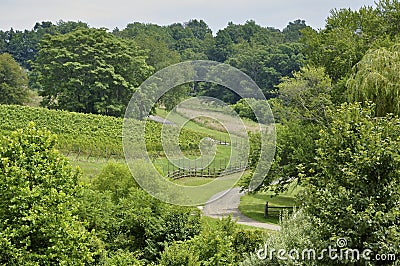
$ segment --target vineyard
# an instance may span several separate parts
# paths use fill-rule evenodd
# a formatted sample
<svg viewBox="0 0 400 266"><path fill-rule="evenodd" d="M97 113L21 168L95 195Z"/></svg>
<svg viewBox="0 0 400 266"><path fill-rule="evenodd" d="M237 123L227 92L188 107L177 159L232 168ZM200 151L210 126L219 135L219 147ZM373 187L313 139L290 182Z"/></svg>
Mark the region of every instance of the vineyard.
<svg viewBox="0 0 400 266"><path fill-rule="evenodd" d="M37 128L45 128L58 135L58 149L67 154L72 154L89 155L95 157L107 157L111 155L118 158L123 158L122 139L122 133L123 119L113 117L98 115L78 113L56 110L50 110L43 108L36 108L24 106L0 105L0 112L2 116L0 127L0 135L6 135L15 130L26 127L29 122L34 122ZM162 125L151 121L147 121L145 127L145 133L146 145L149 152L161 155L163 149L161 141L161 135ZM179 137L179 146L184 151L196 152L198 144L206 135L183 128L180 132ZM138 127L143 126L144 121L131 121L132 125ZM132 132L131 139L140 138L139 132ZM176 131L167 128L166 133Z"/></svg>

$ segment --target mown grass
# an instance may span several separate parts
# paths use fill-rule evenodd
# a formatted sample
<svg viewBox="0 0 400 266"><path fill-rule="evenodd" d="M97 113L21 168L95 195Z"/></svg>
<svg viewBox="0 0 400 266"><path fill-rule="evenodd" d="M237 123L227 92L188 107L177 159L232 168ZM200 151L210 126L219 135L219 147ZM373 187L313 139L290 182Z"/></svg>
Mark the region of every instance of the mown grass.
<svg viewBox="0 0 400 266"><path fill-rule="evenodd" d="M222 141L229 140L230 138L229 134L226 132L218 131L214 129L210 128L203 124L202 125L191 120L188 121L186 120L188 119L175 112L172 112L168 113L165 109L159 109L161 108L156 109L156 114L161 117L166 118L168 114L168 119L173 122L178 124L182 123L186 121L184 128L189 128L193 131L194 131L205 134L214 139Z"/></svg>
<svg viewBox="0 0 400 266"><path fill-rule="evenodd" d="M79 167L83 174L81 182L82 181L87 183L91 183L92 179L99 175L102 169L107 163L108 162L94 162L76 161L70 160L71 165L74 167Z"/></svg>
<svg viewBox="0 0 400 266"><path fill-rule="evenodd" d="M285 192L279 195L275 195L275 193L270 191L266 192L262 192L254 194L248 194L242 197L240 201L239 210L246 216L260 222L278 224L279 222L279 209L275 212L271 212L271 208L270 210L268 219L264 217L265 204L268 200L269 206L282 207L286 207L296 206L296 196L302 188L293 184ZM280 212L284 212L283 208Z"/></svg>
<svg viewBox="0 0 400 266"><path fill-rule="evenodd" d="M231 147L227 145L217 145L215 157L214 159L209 165L210 168L223 169L226 167L229 162L231 155ZM171 162L169 162L168 158L163 156L164 157L159 157L155 159L153 163L161 174L165 176L170 171L176 170L177 167L172 165ZM201 166L199 165L195 165L192 163L191 165L185 164L184 167L187 168L197 168ZM195 159L199 157L195 155L185 155L190 159ZM238 163L240 162L235 162L235 159L232 159L233 163Z"/></svg>
<svg viewBox="0 0 400 266"><path fill-rule="evenodd" d="M214 180L211 178L193 177L186 177L188 178L183 178L174 180L174 183L185 186L200 186L211 182Z"/></svg>

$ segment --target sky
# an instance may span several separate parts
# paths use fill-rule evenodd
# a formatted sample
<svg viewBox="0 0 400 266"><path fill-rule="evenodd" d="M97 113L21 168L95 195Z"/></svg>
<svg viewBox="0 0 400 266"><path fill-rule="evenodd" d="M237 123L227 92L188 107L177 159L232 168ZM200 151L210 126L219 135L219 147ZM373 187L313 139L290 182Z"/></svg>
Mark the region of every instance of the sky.
<svg viewBox="0 0 400 266"><path fill-rule="evenodd" d="M111 30L117 27L122 30L129 23L135 22L152 23L163 25L167 25L177 22L185 22L191 19L203 19L214 32L227 26L228 22L232 22L236 24L242 24L249 20L253 20L260 25L282 29L291 21L302 19L309 25L315 29L322 29L330 10L336 8L348 8L357 9L365 5L374 6L374 0L353 0L349 1L339 0L334 1L326 0L223 0L140 0L57 0L0 0L0 30L8 30L12 27L17 30L32 29L36 22L47 21L55 22L60 20L69 21L81 21L86 22L93 27L104 27Z"/></svg>

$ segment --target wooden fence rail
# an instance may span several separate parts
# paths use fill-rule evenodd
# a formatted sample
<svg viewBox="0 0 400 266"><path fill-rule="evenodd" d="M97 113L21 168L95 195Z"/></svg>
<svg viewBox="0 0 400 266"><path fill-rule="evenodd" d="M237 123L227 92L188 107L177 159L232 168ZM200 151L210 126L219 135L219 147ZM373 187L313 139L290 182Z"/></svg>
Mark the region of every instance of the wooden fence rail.
<svg viewBox="0 0 400 266"><path fill-rule="evenodd" d="M282 210L286 209L290 211L293 211L295 207L293 206L269 206L269 202L267 201L265 205L264 213L264 217L267 218L271 216L275 216L272 214L277 214L279 216ZM273 210L270 210L271 209Z"/></svg>
<svg viewBox="0 0 400 266"><path fill-rule="evenodd" d="M172 171L168 171L167 177L174 179L177 179L187 177L195 177L214 178L228 175L244 171L244 170L249 169L248 168L247 164L243 166L237 167L229 166L226 168L216 169L218 168L212 168L208 167L203 169L199 168L192 168L184 169L180 168L176 170Z"/></svg>

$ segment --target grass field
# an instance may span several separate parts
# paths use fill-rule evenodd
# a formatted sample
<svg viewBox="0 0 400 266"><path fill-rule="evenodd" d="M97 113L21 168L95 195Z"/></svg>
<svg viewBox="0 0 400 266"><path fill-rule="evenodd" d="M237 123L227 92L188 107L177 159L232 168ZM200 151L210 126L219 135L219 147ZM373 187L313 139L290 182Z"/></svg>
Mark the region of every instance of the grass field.
<svg viewBox="0 0 400 266"><path fill-rule="evenodd" d="M210 178L194 177L186 177L188 178L183 178L174 180L174 183L185 186L200 186L209 183L213 181L214 180Z"/></svg>
<svg viewBox="0 0 400 266"><path fill-rule="evenodd" d="M266 218L264 216L264 212L266 201L268 201L270 206L280 206L278 207L287 206L296 206L296 201L295 197L301 189L301 187L296 187L292 184L287 191L279 195L275 196L274 192L262 192L254 194L248 194L242 197L240 202L239 209L244 215L255 220L260 222L278 224L279 222L279 214L277 213L274 215L271 213L270 217Z"/></svg>
<svg viewBox="0 0 400 266"><path fill-rule="evenodd" d="M186 120L185 127L189 128L194 131L207 135L214 139L222 141L227 140L229 139L229 135L227 132L217 131L215 130L195 122L191 120L189 121L188 122L186 118L175 112L168 113L165 109L156 108L156 114L161 117L166 118L168 114L168 119L173 122L178 124L182 123Z"/></svg>

